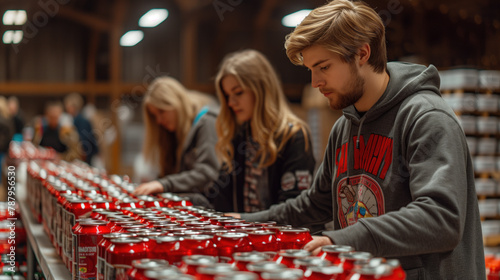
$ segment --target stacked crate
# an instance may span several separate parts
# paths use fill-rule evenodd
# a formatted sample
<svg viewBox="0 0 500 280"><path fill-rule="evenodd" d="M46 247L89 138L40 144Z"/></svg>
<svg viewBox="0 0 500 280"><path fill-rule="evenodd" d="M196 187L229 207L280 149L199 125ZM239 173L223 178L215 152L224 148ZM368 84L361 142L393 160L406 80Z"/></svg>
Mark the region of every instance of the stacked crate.
<svg viewBox="0 0 500 280"><path fill-rule="evenodd" d="M441 80L441 90L444 98L450 105L458 116L466 137L470 153L473 158L476 181L476 190L478 197L479 210L481 215L483 235L486 253L500 253L500 71L494 71L470 69L455 69L440 72Z"/></svg>

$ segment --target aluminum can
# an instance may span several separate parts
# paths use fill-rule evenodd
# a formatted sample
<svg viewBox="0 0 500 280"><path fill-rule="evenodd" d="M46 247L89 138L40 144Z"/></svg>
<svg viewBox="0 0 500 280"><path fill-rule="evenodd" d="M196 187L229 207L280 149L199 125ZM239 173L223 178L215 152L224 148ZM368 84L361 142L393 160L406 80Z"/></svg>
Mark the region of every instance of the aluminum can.
<svg viewBox="0 0 500 280"><path fill-rule="evenodd" d="M282 250L278 252L278 253L274 258L273 260L278 263L284 264L285 265L289 268L295 268L294 260L298 259L305 258L310 256L312 254L310 252L302 249L285 249L287 250Z"/></svg>
<svg viewBox="0 0 500 280"><path fill-rule="evenodd" d="M159 259L164 259L168 261L172 265L180 266L182 261L182 257L186 255L185 247L183 243L184 238L176 236L159 236L152 239L153 243L157 243L154 245L152 245L149 256L150 258Z"/></svg>
<svg viewBox="0 0 500 280"><path fill-rule="evenodd" d="M73 269L72 275L74 280L96 279L97 271L96 265L97 267L98 244L102 239L104 234L111 233L106 221L96 221L84 221L77 224L73 231Z"/></svg>
<svg viewBox="0 0 500 280"><path fill-rule="evenodd" d="M304 271L309 267L315 266L319 266L323 267L332 265L330 261L325 260L318 257L309 256L304 258L299 259L295 259L293 262L296 268L300 269Z"/></svg>
<svg viewBox="0 0 500 280"><path fill-rule="evenodd" d="M311 266L307 268L307 269L304 273L304 279L307 280L320 280L341 279L342 276L343 278L343 271L342 267L338 266L329 266L323 267L315 266Z"/></svg>
<svg viewBox="0 0 500 280"><path fill-rule="evenodd" d="M133 237L133 235L128 233L110 233L108 234L104 234L102 239L101 240L98 244L97 267L97 275L96 279L99 280L104 280L105 269L106 267L106 262L105 258L106 254L106 250L111 244L111 239L122 238L128 238Z"/></svg>
<svg viewBox="0 0 500 280"><path fill-rule="evenodd" d="M64 209L65 217L63 225L64 229L63 240L63 251L66 257L67 261L66 263L69 270L72 274L73 250L73 243L72 239L73 235L72 229L76 223L76 220L79 219L84 218L84 216L92 211L92 206L90 202L84 199L78 198L68 199L67 203L64 205Z"/></svg>
<svg viewBox="0 0 500 280"><path fill-rule="evenodd" d="M353 252L354 248L350 246L344 245L327 245L321 247L321 250L317 257L330 261L332 264L336 265L340 263L341 261L339 257L341 253Z"/></svg>
<svg viewBox="0 0 500 280"><path fill-rule="evenodd" d="M111 244L106 251L106 259L105 280L127 280L127 270L131 268L133 260L147 258L148 252L147 247L144 241L138 238L121 238L117 239L111 239Z"/></svg>
<svg viewBox="0 0 500 280"><path fill-rule="evenodd" d="M251 272L256 273L259 277L260 280L261 278L261 274L264 272L270 272L282 270L287 268L287 266L283 264L277 263L273 261L263 261L261 262L251 263L247 265L247 270Z"/></svg>
<svg viewBox="0 0 500 280"><path fill-rule="evenodd" d="M252 251L252 247L248 238L248 234L244 233L236 232L228 232L224 233L216 234L214 238L218 249L218 255L221 256L232 258L233 254L237 252L248 252Z"/></svg>
<svg viewBox="0 0 500 280"><path fill-rule="evenodd" d="M248 232L248 237L251 244L253 248L253 250L261 252L270 251L278 251L279 249L279 244L277 238L277 237L274 231L264 230L258 230L256 231Z"/></svg>
<svg viewBox="0 0 500 280"><path fill-rule="evenodd" d="M248 264L260 262L265 261L270 261L269 255L266 254L261 252L238 252L233 254L234 264L237 269L241 271L248 271L247 266Z"/></svg>
<svg viewBox="0 0 500 280"><path fill-rule="evenodd" d="M225 275L233 273L238 270L235 267L228 263L216 263L208 266L204 266L197 268L198 277L196 278L199 280L214 280L215 277L221 275Z"/></svg>
<svg viewBox="0 0 500 280"><path fill-rule="evenodd" d="M217 259L215 256L197 255L192 255L188 256L184 256L182 259L182 264L180 268L180 269L183 273L188 274L193 276L197 276L198 275L197 270L199 267L211 265L217 263Z"/></svg>
<svg viewBox="0 0 500 280"><path fill-rule="evenodd" d="M306 244L312 240L312 236L307 228L291 228L289 229L280 229L277 238L279 239L279 243L280 249L302 249Z"/></svg>
<svg viewBox="0 0 500 280"><path fill-rule="evenodd" d="M218 255L218 251L216 247L213 239L213 235L192 235L184 238L183 245L185 246L186 254L189 255L201 255L216 256Z"/></svg>
<svg viewBox="0 0 500 280"><path fill-rule="evenodd" d="M355 251L356 252L351 252L341 253L339 256L341 262L339 265L343 268L344 272L343 273L344 277L347 277L351 273L354 268L356 260L357 261L361 261L368 260L372 258L371 254L367 252L363 252Z"/></svg>
<svg viewBox="0 0 500 280"><path fill-rule="evenodd" d="M146 278L145 273L148 270L160 270L169 267L169 265L167 261L158 259L140 259L132 261L132 268L127 272L128 280L146 280L149 278Z"/></svg>
<svg viewBox="0 0 500 280"><path fill-rule="evenodd" d="M389 265L385 264L381 264L377 266L372 266L368 265L358 268L354 269L350 274L346 276L345 280L393 280L397 279L393 277L393 268Z"/></svg>

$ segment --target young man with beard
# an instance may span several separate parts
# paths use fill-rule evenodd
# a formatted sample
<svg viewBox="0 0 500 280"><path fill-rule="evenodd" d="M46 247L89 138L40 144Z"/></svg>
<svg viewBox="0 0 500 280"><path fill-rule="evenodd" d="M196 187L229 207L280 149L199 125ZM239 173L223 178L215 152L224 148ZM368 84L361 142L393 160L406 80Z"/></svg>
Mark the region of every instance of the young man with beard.
<svg viewBox="0 0 500 280"><path fill-rule="evenodd" d="M441 97L439 90L439 76L435 67L401 63L387 63L384 26L377 13L362 2L335 0L312 11L286 39L287 55L294 64L303 65L311 71L312 83L327 98L331 108L343 110L343 116L336 122L331 131L323 162L310 189L299 196L261 212L240 215L247 221L262 221L273 220L298 226L310 226L334 221L335 230L323 232L323 236L316 236L304 248L316 254L323 245L336 244L353 246L356 250L370 252L376 257L397 258L407 273L407 279L485 279L485 270L481 228L471 159L462 129L454 113Z"/></svg>

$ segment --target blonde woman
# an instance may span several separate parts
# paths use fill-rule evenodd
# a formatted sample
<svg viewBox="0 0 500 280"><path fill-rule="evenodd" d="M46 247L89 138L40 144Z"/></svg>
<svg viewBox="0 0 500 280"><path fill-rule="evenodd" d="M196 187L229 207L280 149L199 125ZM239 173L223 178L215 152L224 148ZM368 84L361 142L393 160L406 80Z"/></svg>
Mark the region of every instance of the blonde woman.
<svg viewBox="0 0 500 280"><path fill-rule="evenodd" d="M216 124L219 140L215 147L222 162L223 170L211 190L215 209L227 212L253 212L269 208L272 205L296 196L303 190L309 188L311 182L315 164L307 125L290 111L278 76L265 56L254 50L245 50L227 55L222 62L215 83L217 94L222 107Z"/></svg>
<svg viewBox="0 0 500 280"><path fill-rule="evenodd" d="M210 182L216 179L219 165L214 148L217 141L215 126L217 111L213 106L208 106L213 101L207 96L194 92L189 91L176 80L170 77L159 77L149 87L143 101L143 107L145 127L145 136L143 148L143 156L146 162L157 166L159 162L160 179L141 184L135 191L134 195L144 195L163 192L190 193L200 194ZM199 204L203 204L207 200L202 197L203 201Z"/></svg>

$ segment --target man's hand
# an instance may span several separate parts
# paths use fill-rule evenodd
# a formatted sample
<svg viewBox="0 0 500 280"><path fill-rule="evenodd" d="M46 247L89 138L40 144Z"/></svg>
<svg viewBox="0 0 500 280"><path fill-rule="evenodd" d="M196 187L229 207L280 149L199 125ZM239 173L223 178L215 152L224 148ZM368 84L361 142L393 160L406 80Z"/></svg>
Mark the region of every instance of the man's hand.
<svg viewBox="0 0 500 280"><path fill-rule="evenodd" d="M133 194L137 196L142 195L146 195L163 192L163 188L162 184L158 181L152 181L150 182L141 184L134 190Z"/></svg>
<svg viewBox="0 0 500 280"><path fill-rule="evenodd" d="M321 251L321 247L327 245L333 245L333 244L332 240L328 237L324 236L312 236L313 240L307 243L304 247L304 249L310 252L312 256L314 256L318 255Z"/></svg>
<svg viewBox="0 0 500 280"><path fill-rule="evenodd" d="M224 213L224 216L229 216L237 219L241 219L241 214L237 213Z"/></svg>

